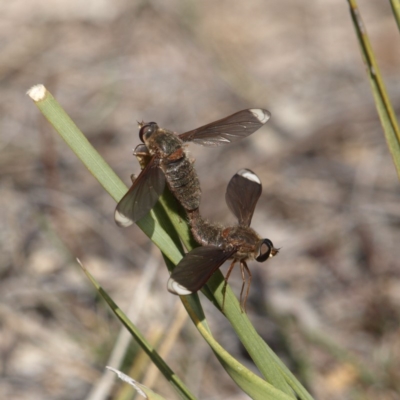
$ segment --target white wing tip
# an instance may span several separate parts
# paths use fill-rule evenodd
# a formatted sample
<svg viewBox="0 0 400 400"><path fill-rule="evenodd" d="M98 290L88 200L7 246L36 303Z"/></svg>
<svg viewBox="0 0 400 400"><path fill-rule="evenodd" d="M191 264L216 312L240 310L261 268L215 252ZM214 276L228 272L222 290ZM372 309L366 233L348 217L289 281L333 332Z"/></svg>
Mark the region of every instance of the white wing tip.
<svg viewBox="0 0 400 400"><path fill-rule="evenodd" d="M133 221L129 218L125 216L125 215L121 213L116 209L115 211L114 218L118 226L123 227L127 227L133 224Z"/></svg>
<svg viewBox="0 0 400 400"><path fill-rule="evenodd" d="M191 291L178 283L174 279L170 278L168 281L167 286L168 291L171 293L182 296L183 295L187 295L192 294L192 291Z"/></svg>
<svg viewBox="0 0 400 400"><path fill-rule="evenodd" d="M261 182L259 178L255 173L248 169L242 169L238 171L237 174L238 175L242 176L242 177L259 184L261 185Z"/></svg>
<svg viewBox="0 0 400 400"><path fill-rule="evenodd" d="M42 100L45 98L47 90L46 90L45 86L41 84L37 84L32 87L27 91L27 95L34 101L37 102Z"/></svg>
<svg viewBox="0 0 400 400"><path fill-rule="evenodd" d="M258 119L260 123L264 124L268 121L271 116L271 114L269 111L262 109L250 109L249 111Z"/></svg>

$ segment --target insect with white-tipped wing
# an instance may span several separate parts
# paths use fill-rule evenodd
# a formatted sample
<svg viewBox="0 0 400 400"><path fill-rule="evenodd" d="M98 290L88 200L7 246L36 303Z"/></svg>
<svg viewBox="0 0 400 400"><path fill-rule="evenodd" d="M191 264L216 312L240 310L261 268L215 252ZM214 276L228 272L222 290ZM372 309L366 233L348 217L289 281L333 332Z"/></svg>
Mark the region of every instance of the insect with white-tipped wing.
<svg viewBox="0 0 400 400"><path fill-rule="evenodd" d="M269 239L264 239L249 226L258 200L262 191L261 181L255 173L247 169L241 169L233 176L228 185L225 198L229 208L238 220L238 225L225 227L221 225L209 222L203 219L197 210L188 212L191 229L195 239L201 246L187 253L173 271L167 285L169 292L179 295L188 295L201 289L216 270L228 259L233 259L226 276L223 291L225 300L225 293L227 281L236 263L239 263L243 281L240 297L241 308L245 310L248 295L252 276L246 261L254 259L259 262L263 262L277 254L279 249L275 248ZM245 284L245 271L249 275L246 293L243 302L242 297Z"/></svg>
<svg viewBox="0 0 400 400"><path fill-rule="evenodd" d="M149 161L129 190L118 204L115 211L115 220L118 225L124 227L128 226L144 217L154 206L162 193L166 183L173 194L187 212L197 210L200 204L201 192L199 181L193 165L194 161L189 158L184 147L185 142L192 142L206 146L212 147L231 143L248 136L265 124L270 117L270 113L263 109L246 109L238 112L227 117L182 134L176 134L171 131L161 128L154 122L139 124L140 130L139 137L144 144L137 146L134 154L140 157L146 157Z"/></svg>

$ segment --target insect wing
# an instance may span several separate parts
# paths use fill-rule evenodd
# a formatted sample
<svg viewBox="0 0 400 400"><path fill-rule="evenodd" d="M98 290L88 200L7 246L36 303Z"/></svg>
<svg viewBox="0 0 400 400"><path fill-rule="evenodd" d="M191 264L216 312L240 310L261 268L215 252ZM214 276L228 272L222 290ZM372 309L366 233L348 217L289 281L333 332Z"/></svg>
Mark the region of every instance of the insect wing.
<svg viewBox="0 0 400 400"><path fill-rule="evenodd" d="M232 212L238 219L240 225L250 226L255 207L262 191L261 181L255 173L248 169L241 169L232 177L228 185L225 197L227 205Z"/></svg>
<svg viewBox="0 0 400 400"><path fill-rule="evenodd" d="M138 177L133 183L131 187L118 204L116 208L114 217L117 224L122 227L126 227L139 220L143 217L153 208L161 194L162 194L165 186L165 177L163 172L155 163L155 157L153 157L148 164L142 171Z"/></svg>
<svg viewBox="0 0 400 400"><path fill-rule="evenodd" d="M188 253L184 257L175 268L172 273L167 285L169 292L179 295L187 295L197 291L202 288L214 272L228 259L234 254L236 250L226 251L214 246L202 246L195 249Z"/></svg>
<svg viewBox="0 0 400 400"><path fill-rule="evenodd" d="M184 133L178 136L184 141L189 141L206 146L212 147L230 143L246 137L254 132L266 123L269 119L271 114L267 110L261 109L246 109L248 110L243 110L224 118L188 132Z"/></svg>

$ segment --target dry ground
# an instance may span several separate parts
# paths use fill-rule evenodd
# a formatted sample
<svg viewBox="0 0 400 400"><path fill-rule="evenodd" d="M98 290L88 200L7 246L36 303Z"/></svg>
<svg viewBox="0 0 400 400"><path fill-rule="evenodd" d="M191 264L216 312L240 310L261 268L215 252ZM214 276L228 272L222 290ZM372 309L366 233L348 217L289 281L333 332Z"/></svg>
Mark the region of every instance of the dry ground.
<svg viewBox="0 0 400 400"><path fill-rule="evenodd" d="M24 92L35 83L44 83L108 162L128 184L130 173L140 171L131 149L138 143L136 120L156 120L162 126L181 133L248 107L263 107L272 111L272 119L264 128L239 144L214 150L190 146L202 184L202 212L211 219L233 223L224 200L224 188L238 168L249 167L261 177L264 190L254 217L253 228L282 248L280 255L267 263L251 266L255 279L249 303L249 316L261 334L318 399L400 399L400 275L399 264L400 222L399 183L383 136L345 0L304 1L292 0L207 1L16 0L0 3L0 77L1 81L0 194L0 332L1 366L0 397L18 399L85 399L101 376L121 328L75 263L78 256L125 311L131 306L133 319L153 344L175 331L166 359L200 399L245 399L214 358L189 321L182 317L180 300L166 291L167 272L157 251L137 227L121 231L113 222L114 203L44 120ZM398 116L400 107L400 38L388 1L360 0L360 7ZM224 346L250 368L251 364L227 322L204 300L213 333ZM132 345L133 366L130 374L170 399L177 398L162 377L149 372L147 359ZM241 286L238 270L230 282L237 294ZM114 394L125 387L120 382L112 388Z"/></svg>

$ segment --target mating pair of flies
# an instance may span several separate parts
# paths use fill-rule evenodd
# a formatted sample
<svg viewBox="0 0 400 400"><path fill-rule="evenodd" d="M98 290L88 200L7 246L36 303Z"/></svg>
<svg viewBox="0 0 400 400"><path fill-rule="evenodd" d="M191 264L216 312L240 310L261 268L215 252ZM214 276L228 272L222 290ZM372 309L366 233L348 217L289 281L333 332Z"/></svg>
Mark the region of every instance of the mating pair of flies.
<svg viewBox="0 0 400 400"><path fill-rule="evenodd" d="M223 291L225 295L227 281L236 263L240 265L243 282L240 297L241 306L244 310L248 295L252 276L245 261L254 259L262 263L279 252L269 239L264 239L250 227L255 207L262 191L261 181L255 173L247 169L241 169L233 176L228 185L225 198L229 208L238 220L238 224L227 227L204 220L199 212L201 190L198 177L191 159L187 155L184 144L189 141L206 146L213 147L234 142L248 136L265 124L270 117L270 113L262 109L247 109L188 132L180 134L161 128L154 122L139 124L140 130L139 136L143 143L136 148L134 153L141 161L145 160L142 171L126 194L118 204L115 211L115 221L119 226L126 227L144 217L154 206L167 184L170 190L186 211L193 236L200 246L186 254L173 271L167 285L169 292L179 295L188 295L201 289L216 270L228 259L233 259L226 276ZM243 303L242 298L245 283L245 271L249 277L246 294Z"/></svg>

